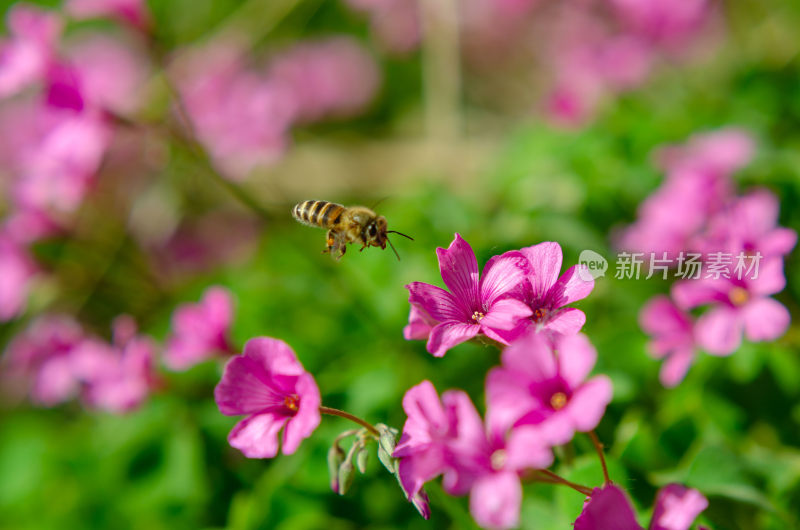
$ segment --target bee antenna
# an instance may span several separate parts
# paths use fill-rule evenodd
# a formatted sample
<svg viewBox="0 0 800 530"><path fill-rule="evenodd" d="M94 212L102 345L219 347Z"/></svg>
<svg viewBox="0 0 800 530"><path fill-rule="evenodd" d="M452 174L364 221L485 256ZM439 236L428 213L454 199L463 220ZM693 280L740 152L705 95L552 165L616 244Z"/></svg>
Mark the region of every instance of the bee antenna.
<svg viewBox="0 0 800 530"><path fill-rule="evenodd" d="M374 203L373 204L370 209L375 210L375 208L383 202L389 197L387 196L388 197L383 197L378 200Z"/></svg>
<svg viewBox="0 0 800 530"><path fill-rule="evenodd" d="M387 237L386 239L396 256L398 260L399 261L400 261L400 257L398 253L392 243L390 239Z"/></svg>
<svg viewBox="0 0 800 530"><path fill-rule="evenodd" d="M414 241L414 239L412 237L400 232L393 230L387 230L387 233L395 233L404 237L410 240Z"/></svg>

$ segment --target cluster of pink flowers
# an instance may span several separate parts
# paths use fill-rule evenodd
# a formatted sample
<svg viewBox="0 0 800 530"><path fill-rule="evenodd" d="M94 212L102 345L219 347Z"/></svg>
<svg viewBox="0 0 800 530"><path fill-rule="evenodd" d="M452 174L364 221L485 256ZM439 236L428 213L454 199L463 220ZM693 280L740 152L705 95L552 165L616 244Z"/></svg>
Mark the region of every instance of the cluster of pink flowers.
<svg viewBox="0 0 800 530"><path fill-rule="evenodd" d="M215 164L228 178L241 179L256 167L268 165L280 158L286 148L291 127L296 124L318 121L324 118L352 116L365 108L375 95L379 84L378 68L369 53L354 40L341 37L313 42L302 43L275 56L265 69L259 70L248 66L242 47L232 42L211 44L201 49L190 50L177 60L172 70L183 105L195 134L210 154Z"/></svg>
<svg viewBox="0 0 800 530"><path fill-rule="evenodd" d="M778 198L767 189L755 189L738 196L731 175L749 162L753 152L753 142L747 134L739 130L729 129L692 137L686 145L661 150L659 158L661 167L667 174L665 181L640 207L638 219L620 235L618 244L623 248L647 254L652 252L674 266L686 267L685 255L694 254L700 259L698 273L673 284L670 297L658 295L645 306L640 316L641 327L651 335L650 349L653 356L665 359L659 376L664 386L674 386L682 381L700 348L714 355L729 355L738 348L744 335L749 341L772 341L783 335L791 322L788 310L771 296L782 291L785 285L783 259L795 245L798 236L795 231L777 225L779 210ZM703 307L702 313L696 318L689 311ZM737 256L741 257L746 270L739 270Z"/></svg>
<svg viewBox="0 0 800 530"><path fill-rule="evenodd" d="M28 393L33 402L43 406L53 406L79 396L87 408L122 413L139 407L160 382L157 370L157 352L161 349L153 339L138 334L136 323L128 316L117 317L113 324L113 340L108 342L88 332L74 318L64 315L43 315L34 320L28 328L14 338L8 346L0 366L3 384L16 394ZM229 335L233 315L232 298L228 291L219 286L207 289L200 303L179 306L173 316L173 326L162 354L166 363L172 370L183 370L205 360L230 354L233 349Z"/></svg>

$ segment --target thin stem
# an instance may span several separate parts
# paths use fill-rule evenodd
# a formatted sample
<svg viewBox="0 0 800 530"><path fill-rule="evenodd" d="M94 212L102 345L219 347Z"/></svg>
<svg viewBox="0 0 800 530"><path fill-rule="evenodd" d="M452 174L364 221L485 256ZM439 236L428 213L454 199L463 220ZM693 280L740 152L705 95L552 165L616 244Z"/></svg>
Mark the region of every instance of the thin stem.
<svg viewBox="0 0 800 530"><path fill-rule="evenodd" d="M608 484L611 482L608 471L603 451L603 445L598 438L595 432L592 429L588 434L596 450L600 460L604 477L605 483Z"/></svg>
<svg viewBox="0 0 800 530"><path fill-rule="evenodd" d="M341 417L347 419L356 423L367 429L372 434L376 436L380 436L380 434L376 427L364 420L347 412L338 409L322 406L320 406L320 413Z"/></svg>
<svg viewBox="0 0 800 530"><path fill-rule="evenodd" d="M546 469L536 470L536 473L540 475L532 477L535 480L539 481L565 485L587 496L590 496L592 492L591 488L572 482Z"/></svg>

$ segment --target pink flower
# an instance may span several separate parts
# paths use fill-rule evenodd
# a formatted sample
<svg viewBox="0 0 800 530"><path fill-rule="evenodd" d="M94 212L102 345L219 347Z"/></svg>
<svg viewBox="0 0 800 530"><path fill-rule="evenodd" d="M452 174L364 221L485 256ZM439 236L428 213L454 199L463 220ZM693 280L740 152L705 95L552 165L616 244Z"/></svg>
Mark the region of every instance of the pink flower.
<svg viewBox="0 0 800 530"><path fill-rule="evenodd" d="M56 44L62 29L62 23L56 14L25 3L17 3L8 11L7 23L11 39L0 40L0 98L12 96L30 85L42 80L46 73L54 56Z"/></svg>
<svg viewBox="0 0 800 530"><path fill-rule="evenodd" d="M209 152L215 163L230 179L242 179L256 167L272 165L283 154L288 141L287 134L297 106L294 97L284 84L246 68L244 64L244 53L237 44L225 43L191 51L179 58L173 72L181 99L195 134Z"/></svg>
<svg viewBox="0 0 800 530"><path fill-rule="evenodd" d="M664 362L659 375L661 383L666 387L674 387L683 380L696 354L693 330L693 322L690 316L676 307L667 296L657 296L649 301L640 313L640 325L644 331L652 336L651 340L648 344L649 352L656 358L663 358Z"/></svg>
<svg viewBox="0 0 800 530"><path fill-rule="evenodd" d="M601 375L585 380L595 363L597 353L584 334L557 336L554 346L541 334L534 333L517 340L502 353L502 366L490 370L486 384L487 406L487 418L490 424L508 427L526 425L536 425L539 429L542 442L551 445L561 445L571 440L575 432L589 432L598 425L612 396L612 384L607 376Z"/></svg>
<svg viewBox="0 0 800 530"><path fill-rule="evenodd" d="M329 117L348 117L360 111L374 98L379 84L379 73L374 60L367 51L354 40L342 37L316 42L307 42L299 44L277 56L270 65L267 76L284 85L295 101L296 115L294 119L301 122L310 122Z"/></svg>
<svg viewBox="0 0 800 530"><path fill-rule="evenodd" d="M608 484L600 488L595 488L585 504L582 512L574 524L574 530L607 530L611 529L628 530L643 530L636 520L634 510L624 491L614 484ZM690 489L678 484L669 484L658 491L652 518L649 526L649 530L688 530L696 518L708 505L707 499L695 489Z"/></svg>
<svg viewBox="0 0 800 530"><path fill-rule="evenodd" d="M138 408L145 400L156 383L154 367L154 354L155 346L150 338L136 335L136 323L128 316L117 317L114 323L114 343L110 344L96 339L89 339L80 344L72 353L73 371L84 384L83 399L89 407L114 413L124 413Z"/></svg>
<svg viewBox="0 0 800 530"><path fill-rule="evenodd" d="M347 0L348 4L354 9L368 13L372 30L378 37L382 44L392 51L400 53L410 52L418 46L420 40L421 28L418 6L407 0Z"/></svg>
<svg viewBox="0 0 800 530"><path fill-rule="evenodd" d="M746 275L739 279L735 273L728 272L730 278L687 280L680 281L673 286L672 297L680 308L688 309L707 304L713 305L697 319L695 334L698 344L713 355L727 355L734 352L740 345L743 333L751 342L770 341L783 335L788 328L791 318L787 308L769 296L783 290L785 283L782 260L777 257L760 262L757 279Z"/></svg>
<svg viewBox="0 0 800 530"><path fill-rule="evenodd" d="M222 287L212 287L206 290L200 302L196 304L184 304L175 311L172 318L172 333L167 342L165 353L165 361L171 369L182 370L208 359L216 354L232 352L229 335L233 314L233 301L230 292Z"/></svg>
<svg viewBox="0 0 800 530"><path fill-rule="evenodd" d="M312 376L306 372L289 346L281 340L265 337L250 339L245 345L243 354L234 357L227 363L222 379L215 389L215 399L221 412L226 415L248 415L233 428L228 437L229 444L238 449L248 458L270 458L275 456L279 449L278 433L283 428L282 451L287 455L295 452L302 440L310 436L320 422L320 396L318 388Z"/></svg>
<svg viewBox="0 0 800 530"><path fill-rule="evenodd" d="M545 468L553 462L552 451L542 443L537 428L523 427L506 434L504 430L487 429L468 396L462 391L449 391L444 393L440 402L435 389L428 380L408 390L403 400L403 406L408 416L402 436L393 455L399 459L399 474L402 484L410 499L421 490L423 483L444 473L444 490L453 495L470 494L470 511L480 526L495 528L511 528L518 524L522 493L520 474L525 469Z"/></svg>
<svg viewBox="0 0 800 530"><path fill-rule="evenodd" d="M69 316L43 316L34 321L27 329L13 339L7 348L3 361L3 386L16 385L21 392L29 391L33 401L46 406L51 406L70 399L79 389L80 381L74 369L71 353L86 337L79 324Z"/></svg>
<svg viewBox="0 0 800 530"><path fill-rule="evenodd" d="M673 48L684 46L690 38L695 37L709 17L711 10L711 3L707 0L684 0L680 2L675 2L668 0L610 0L611 5L616 9L617 15L632 31L654 43Z"/></svg>
<svg viewBox="0 0 800 530"><path fill-rule="evenodd" d="M0 321L11 320L24 310L32 281L37 269L35 264L25 248L21 245L4 230L0 230Z"/></svg>
<svg viewBox="0 0 800 530"><path fill-rule="evenodd" d="M408 325L404 327L403 333L406 340L428 340L431 330L439 323L434 319L423 309L420 306L412 304L409 315L409 321Z"/></svg>
<svg viewBox="0 0 800 530"><path fill-rule="evenodd" d="M109 17L118 19L131 24L143 30L147 29L150 23L149 14L144 0L68 0L65 6L66 12L78 20L99 17Z"/></svg>
<svg viewBox="0 0 800 530"><path fill-rule="evenodd" d="M512 329L520 319L531 315L531 310L524 303L511 297L520 287L529 271L528 260L519 252L513 251L491 258L484 268L483 277L479 278L477 259L472 249L458 233L448 249L436 248L442 279L451 292L426 283L414 282L406 286L410 293L409 302L423 310L439 323L432 328L427 344L427 351L440 358L451 348L482 333L492 339L507 343L497 332Z"/></svg>
<svg viewBox="0 0 800 530"><path fill-rule="evenodd" d="M582 265L574 265L560 275L563 257L560 245L554 242L546 242L521 249L521 253L526 257L530 264L528 280L523 286L521 297L528 305L533 313L530 319L524 320L510 332L499 332L507 344L532 331L545 331L549 333L574 334L580 331L586 320L585 314L579 309L565 307L566 305L582 299L590 294L594 286L594 281Z"/></svg>

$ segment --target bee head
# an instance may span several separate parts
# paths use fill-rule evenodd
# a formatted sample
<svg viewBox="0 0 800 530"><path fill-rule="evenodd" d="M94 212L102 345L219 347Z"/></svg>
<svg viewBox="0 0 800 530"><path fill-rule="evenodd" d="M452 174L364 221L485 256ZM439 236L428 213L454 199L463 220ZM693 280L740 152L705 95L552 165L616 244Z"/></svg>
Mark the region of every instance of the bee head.
<svg viewBox="0 0 800 530"><path fill-rule="evenodd" d="M387 226L386 219L382 216L378 216L367 224L364 231L364 237L365 241L368 246L376 246L384 249L386 248L387 236L386 237Z"/></svg>

